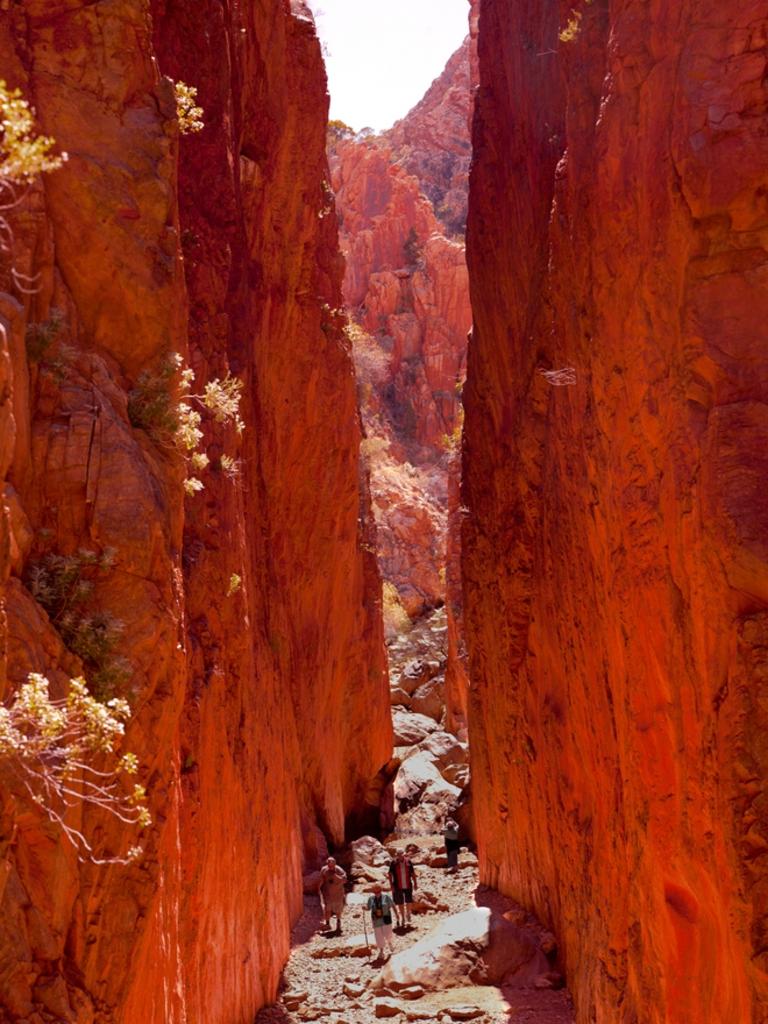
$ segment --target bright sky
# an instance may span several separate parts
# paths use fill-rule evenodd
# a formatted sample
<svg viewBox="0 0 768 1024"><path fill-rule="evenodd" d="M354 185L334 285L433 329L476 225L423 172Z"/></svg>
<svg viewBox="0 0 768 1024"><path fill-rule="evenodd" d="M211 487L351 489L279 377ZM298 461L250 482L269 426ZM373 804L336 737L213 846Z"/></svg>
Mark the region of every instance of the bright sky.
<svg viewBox="0 0 768 1024"><path fill-rule="evenodd" d="M369 126L379 131L387 129L419 101L431 83L442 71L449 57L460 45L468 31L468 0L308 0L315 14L319 35L325 45L331 104L330 117L341 119L357 130Z"/></svg>

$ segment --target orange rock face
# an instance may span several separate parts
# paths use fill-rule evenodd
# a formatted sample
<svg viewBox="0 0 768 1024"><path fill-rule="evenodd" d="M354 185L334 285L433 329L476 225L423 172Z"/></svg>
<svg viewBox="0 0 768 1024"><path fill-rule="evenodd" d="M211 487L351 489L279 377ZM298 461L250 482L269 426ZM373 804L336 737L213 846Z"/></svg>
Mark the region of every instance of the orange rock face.
<svg viewBox="0 0 768 1024"><path fill-rule="evenodd" d="M333 312L341 303L335 219L326 214L325 79L313 23L303 4L270 3L226 13L214 2L86 5L25 0L0 21L4 77L34 101L40 126L71 154L68 163L32 190L15 219L17 268L42 275L33 296L0 296L0 469L5 484L0 521L0 697L32 671L44 671L56 687L82 667L27 587L29 567L48 553L114 548L114 567L96 580L90 601L124 623L119 650L131 669L126 688L135 709L125 745L139 756L155 823L146 836L146 856L134 866L101 868L78 863L72 850L3 775L0 788L0 1017L7 1021L119 1024L249 1020L273 996L288 948L290 921L300 906L302 861L322 845L318 825L332 842L342 841L347 823L366 819L366 793L392 749L378 574L369 533L367 494L359 479L359 424L349 347ZM205 417L205 490L184 500L180 459L129 418L127 403L141 373L176 351L196 370L197 388L230 372L244 380L243 437ZM200 134L178 139L172 83L164 75L197 86L206 126ZM88 808L77 820L102 854L124 850L124 834ZM220 470L222 451L236 456L240 472L233 480ZM0 285L13 291L6 266Z"/></svg>
<svg viewBox="0 0 768 1024"><path fill-rule="evenodd" d="M576 24L568 30L571 4L482 0L479 43L480 75L470 199L468 250L475 324L469 355L463 488L465 613L473 684L469 708L475 806L482 877L536 910L559 934L580 1022L679 1024L768 1020L767 770L768 506L766 502L768 257L765 197L766 138L765 53L768 7L763 0L654 6L578 4ZM558 387L537 371L574 369L574 385Z"/></svg>

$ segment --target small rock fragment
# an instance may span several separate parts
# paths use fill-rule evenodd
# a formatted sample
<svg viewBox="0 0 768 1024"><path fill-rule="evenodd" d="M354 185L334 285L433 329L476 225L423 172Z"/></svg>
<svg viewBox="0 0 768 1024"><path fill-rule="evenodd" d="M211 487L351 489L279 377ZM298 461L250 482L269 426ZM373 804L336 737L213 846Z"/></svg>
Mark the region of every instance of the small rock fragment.
<svg viewBox="0 0 768 1024"><path fill-rule="evenodd" d="M356 999L363 995L366 989L366 986L362 984L354 982L345 982L342 991L348 997L352 999Z"/></svg>
<svg viewBox="0 0 768 1024"><path fill-rule="evenodd" d="M376 1018L384 1018L393 1017L401 1014L402 1010L398 1003L391 999L387 998L380 998L375 1001L374 1008Z"/></svg>
<svg viewBox="0 0 768 1024"><path fill-rule="evenodd" d="M420 985L414 984L401 989L398 991L398 995L402 998L413 1000L420 999L424 996L425 992L424 988Z"/></svg>
<svg viewBox="0 0 768 1024"><path fill-rule="evenodd" d="M290 1010L296 1010L301 1004L307 1000L308 996L308 992L305 990L290 990L285 992L282 998L282 1001L285 1007Z"/></svg>
<svg viewBox="0 0 768 1024"><path fill-rule="evenodd" d="M537 976L534 981L534 987L537 989L561 989L564 985L564 979L559 973L552 971Z"/></svg>
<svg viewBox="0 0 768 1024"><path fill-rule="evenodd" d="M476 1006L465 1005L449 1008L447 1012L450 1019L454 1021L467 1021L474 1020L483 1016L483 1010Z"/></svg>

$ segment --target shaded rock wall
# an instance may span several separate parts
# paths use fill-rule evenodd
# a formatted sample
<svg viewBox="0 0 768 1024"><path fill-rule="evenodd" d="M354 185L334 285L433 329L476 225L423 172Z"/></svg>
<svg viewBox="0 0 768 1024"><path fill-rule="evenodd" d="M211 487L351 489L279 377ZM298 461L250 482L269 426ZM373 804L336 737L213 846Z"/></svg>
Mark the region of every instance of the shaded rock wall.
<svg viewBox="0 0 768 1024"><path fill-rule="evenodd" d="M483 0L480 11L480 82L474 130L468 247L475 326L469 354L464 457L464 595L471 668L470 731L481 876L535 909L559 933L581 1023L767 1021L766 651L768 644L766 453L768 250L764 74L768 5L762 0L665 5L509 3ZM554 387L536 370L575 367L575 386ZM559 39L575 7L581 18L569 42Z"/></svg>
<svg viewBox="0 0 768 1024"><path fill-rule="evenodd" d="M33 100L40 124L71 155L68 164L32 190L15 220L17 267L42 276L34 296L2 299L0 314L7 336L0 345L0 470L11 457L0 523L0 678L4 696L32 670L46 671L56 688L81 667L24 584L25 568L49 551L115 548L115 565L96 582L93 602L125 623L120 652L130 665L129 694L136 710L125 745L140 755L154 819L144 859L131 868L83 865L4 777L0 805L0 849L5 853L0 932L0 1015L5 1020L112 1022L251 1021L258 1006L273 997L301 896L301 861L320 845L317 823L334 842L343 839L346 819L365 814L365 790L392 750L377 574L371 543L365 478L358 464L359 425L348 345L331 311L341 304L334 216L319 216L325 205L325 77L311 19L303 5L274 2L243 11L209 3L113 1L84 6L26 0L0 21L4 76ZM245 380L244 436L205 420L205 491L185 501L178 458L128 421L127 398L141 371L180 351L196 372L198 386L229 371ZM172 84L163 74L198 86L206 126L198 136L178 139ZM123 833L87 809L80 823L102 853L122 850ZM26 358L27 327L49 323L53 306L63 310L63 326L45 353ZM237 456L241 473L232 481L220 470L222 450ZM243 584L228 594L234 572ZM5 266L2 287L14 291Z"/></svg>

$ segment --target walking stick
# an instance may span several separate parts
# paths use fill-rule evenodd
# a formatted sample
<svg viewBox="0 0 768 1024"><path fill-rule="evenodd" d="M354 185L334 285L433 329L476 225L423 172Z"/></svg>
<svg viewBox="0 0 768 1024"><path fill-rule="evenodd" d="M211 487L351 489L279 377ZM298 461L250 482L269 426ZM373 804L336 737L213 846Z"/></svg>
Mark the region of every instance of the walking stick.
<svg viewBox="0 0 768 1024"><path fill-rule="evenodd" d="M370 952L370 945L368 940L367 927L367 919L365 909L362 912L365 940L366 948L369 955Z"/></svg>

